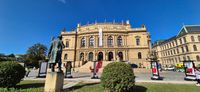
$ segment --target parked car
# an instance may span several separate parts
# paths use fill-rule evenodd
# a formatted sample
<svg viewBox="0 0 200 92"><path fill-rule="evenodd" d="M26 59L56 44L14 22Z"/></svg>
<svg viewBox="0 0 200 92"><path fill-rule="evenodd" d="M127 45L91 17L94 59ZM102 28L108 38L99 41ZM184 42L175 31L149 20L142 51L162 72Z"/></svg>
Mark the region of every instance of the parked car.
<svg viewBox="0 0 200 92"><path fill-rule="evenodd" d="M165 67L164 70L169 71L174 71L175 69L175 67L171 66L173 67Z"/></svg>
<svg viewBox="0 0 200 92"><path fill-rule="evenodd" d="M138 68L138 65L134 64L131 64L131 67L134 68Z"/></svg>

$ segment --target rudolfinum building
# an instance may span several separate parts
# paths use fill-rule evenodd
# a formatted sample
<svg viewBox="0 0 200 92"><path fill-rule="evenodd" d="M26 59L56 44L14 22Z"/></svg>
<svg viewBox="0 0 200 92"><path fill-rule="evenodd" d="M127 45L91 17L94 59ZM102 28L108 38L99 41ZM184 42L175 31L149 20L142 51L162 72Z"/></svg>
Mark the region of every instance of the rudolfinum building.
<svg viewBox="0 0 200 92"><path fill-rule="evenodd" d="M75 66L81 66L86 63L89 62L94 61L101 60L104 62L125 61L139 65L143 67L147 66L150 62L147 62L147 57L151 47L151 42L150 35L145 26L145 25L140 26L142 27L136 28L132 28L130 23L127 20L126 22L116 23L115 22L111 23L106 22L104 23L98 23L83 25L78 24L77 28L69 32L68 32L64 30L61 32L62 39L65 46L63 50L62 57L63 62L70 61L72 61L72 65Z"/></svg>

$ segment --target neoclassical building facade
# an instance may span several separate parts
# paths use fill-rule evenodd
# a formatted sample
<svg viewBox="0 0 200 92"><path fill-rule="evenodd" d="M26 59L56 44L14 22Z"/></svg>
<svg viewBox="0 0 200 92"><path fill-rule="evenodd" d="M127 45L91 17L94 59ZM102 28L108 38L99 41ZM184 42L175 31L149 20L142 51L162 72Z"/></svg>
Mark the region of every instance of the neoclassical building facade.
<svg viewBox="0 0 200 92"><path fill-rule="evenodd" d="M65 48L63 49L62 60L65 61L73 61L73 66L80 66L85 62L100 60L108 62L117 61L128 61L131 63L140 64L145 66L150 62L147 62L147 55L150 49L151 42L150 35L145 26L143 25L139 28L131 28L129 21L126 21L126 23L98 23L83 25L78 24L77 28L69 32L63 31L62 30L61 35L63 38L63 43L65 44Z"/></svg>
<svg viewBox="0 0 200 92"><path fill-rule="evenodd" d="M166 40L162 40L155 42L154 46L153 44L153 49L157 54L157 56L160 62L164 66L174 65L178 63L182 63L182 61L186 60L190 60L194 61L195 65L200 64L200 25L184 25L181 29L178 34Z"/></svg>

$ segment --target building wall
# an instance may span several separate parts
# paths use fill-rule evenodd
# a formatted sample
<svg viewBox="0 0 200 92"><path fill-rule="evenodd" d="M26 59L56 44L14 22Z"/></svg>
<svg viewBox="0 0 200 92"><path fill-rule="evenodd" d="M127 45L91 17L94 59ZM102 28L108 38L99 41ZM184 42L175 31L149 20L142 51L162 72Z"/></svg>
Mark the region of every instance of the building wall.
<svg viewBox="0 0 200 92"><path fill-rule="evenodd" d="M109 52L111 53L112 51L113 55L113 59L110 61L117 61L120 59L118 54L121 52L123 53L123 61L129 61L132 63L138 64L140 63L144 65L147 65L142 63L147 62L147 55L149 51L150 38L150 34L147 32L145 27L143 26L140 28L131 28L131 24L122 24L100 23L98 24L94 24L82 26L78 26L76 29L77 33L77 38L76 57L76 65L74 66L81 66L83 62L88 61L94 61L98 59L98 56L99 52L103 52L103 61L109 61ZM66 47L63 51L63 58L62 56L63 61L74 61L75 40L75 31L71 31L73 32L61 32L63 39L64 44L66 45L66 41L70 42L69 43L69 47ZM103 31L103 46L99 46L99 31L100 27ZM108 46L108 37L112 36L113 42L113 46ZM89 41L90 37L94 37L94 46L89 46ZM117 40L120 35L122 38L122 45L118 47ZM81 39L85 37L85 46L81 48ZM93 60L89 60L89 53L93 52ZM141 52L142 58L138 60L138 53ZM140 44L138 46L136 43L136 39L139 39ZM85 58L80 58L81 54L82 52L84 57ZM65 60L65 54L67 54L67 60Z"/></svg>
<svg viewBox="0 0 200 92"><path fill-rule="evenodd" d="M200 39L198 39L198 35L199 37L200 35L199 33L194 33L196 34L188 34L184 35L163 43L159 45L154 46L153 50L155 50L157 52L158 58L162 64L163 65L165 66L174 65L178 63L182 63L182 61L186 60L190 60L194 61L195 65L200 64L200 61L198 60L197 60L196 56L200 56L200 47L199 49L200 43ZM194 51L193 45L196 45L197 49L197 51ZM194 41L191 40L191 36L195 37L194 38ZM186 49L188 46L188 50ZM183 40L186 39L186 41ZM176 43L177 40L177 45ZM183 51L182 49L183 47Z"/></svg>

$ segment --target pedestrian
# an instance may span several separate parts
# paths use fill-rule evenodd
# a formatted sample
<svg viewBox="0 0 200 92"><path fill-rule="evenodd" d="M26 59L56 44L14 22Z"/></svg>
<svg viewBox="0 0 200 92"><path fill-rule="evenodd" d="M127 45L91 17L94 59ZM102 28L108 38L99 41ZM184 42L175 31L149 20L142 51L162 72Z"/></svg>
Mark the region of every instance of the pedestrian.
<svg viewBox="0 0 200 92"><path fill-rule="evenodd" d="M196 79L197 81L196 86L200 86L200 67L196 67L195 70Z"/></svg>

